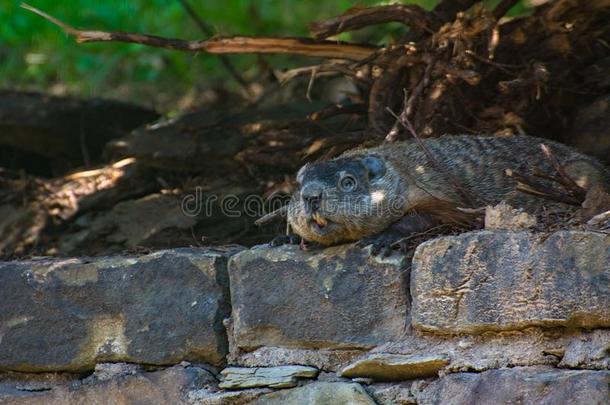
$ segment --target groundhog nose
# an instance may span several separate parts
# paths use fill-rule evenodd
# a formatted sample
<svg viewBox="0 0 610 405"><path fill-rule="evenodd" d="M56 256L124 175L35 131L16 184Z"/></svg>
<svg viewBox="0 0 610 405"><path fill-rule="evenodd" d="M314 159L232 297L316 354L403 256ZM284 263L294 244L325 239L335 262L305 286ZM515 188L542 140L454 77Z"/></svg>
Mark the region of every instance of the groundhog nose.
<svg viewBox="0 0 610 405"><path fill-rule="evenodd" d="M308 204L314 210L320 207L319 206L320 200L322 196L322 189L319 185L313 184L309 184L304 186L301 190L301 196L304 202Z"/></svg>

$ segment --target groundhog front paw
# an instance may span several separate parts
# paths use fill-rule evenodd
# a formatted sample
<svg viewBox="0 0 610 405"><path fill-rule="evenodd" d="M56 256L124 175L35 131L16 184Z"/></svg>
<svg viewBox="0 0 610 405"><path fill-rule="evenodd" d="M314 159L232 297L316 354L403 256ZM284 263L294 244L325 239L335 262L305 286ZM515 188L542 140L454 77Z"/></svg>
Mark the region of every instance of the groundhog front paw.
<svg viewBox="0 0 610 405"><path fill-rule="evenodd" d="M270 247L275 247L285 245L287 244L292 245L298 245L302 243L302 238L297 235L292 234L286 235L287 234L283 234L275 237L269 242Z"/></svg>
<svg viewBox="0 0 610 405"><path fill-rule="evenodd" d="M283 234L277 236L270 241L269 244L272 247L276 247L284 245L299 245L300 249L304 251L310 251L324 247L321 244L304 240L300 236L292 234L287 235Z"/></svg>
<svg viewBox="0 0 610 405"><path fill-rule="evenodd" d="M379 256L386 257L391 255L394 250L393 244L401 239L401 235L394 232L386 232L388 231L368 237L365 237L356 243L356 246L363 248L371 245L371 256Z"/></svg>

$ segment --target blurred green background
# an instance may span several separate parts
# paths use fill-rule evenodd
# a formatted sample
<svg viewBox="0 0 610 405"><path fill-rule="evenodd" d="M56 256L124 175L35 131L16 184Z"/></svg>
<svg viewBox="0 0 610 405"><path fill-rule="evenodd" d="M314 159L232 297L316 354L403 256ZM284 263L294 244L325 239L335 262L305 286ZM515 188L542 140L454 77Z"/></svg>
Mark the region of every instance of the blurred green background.
<svg viewBox="0 0 610 405"><path fill-rule="evenodd" d="M133 44L107 43L77 44L57 27L43 19L19 7L20 1L2 0L0 4L0 88L48 91L55 94L69 94L83 96L101 96L133 101L165 110L190 90L207 88L211 86L238 87L215 55L195 54L151 48ZM377 0L335 1L273 0L189 0L190 4L216 33L222 35L242 35L306 36L308 22L335 16L354 6L368 6L388 3ZM205 37L177 0L82 0L73 2L52 0L29 0L30 4L78 28L136 32L185 39L201 39ZM402 33L403 27L397 24L390 24L364 33L342 34L344 40L366 40L374 42L388 42ZM249 55L233 55L229 58L246 78L254 78L258 70L257 57ZM265 61L275 68L284 68L306 63L303 59L287 56L265 56ZM433 7L439 0L409 1L429 9ZM515 14L523 11L520 6L511 11Z"/></svg>

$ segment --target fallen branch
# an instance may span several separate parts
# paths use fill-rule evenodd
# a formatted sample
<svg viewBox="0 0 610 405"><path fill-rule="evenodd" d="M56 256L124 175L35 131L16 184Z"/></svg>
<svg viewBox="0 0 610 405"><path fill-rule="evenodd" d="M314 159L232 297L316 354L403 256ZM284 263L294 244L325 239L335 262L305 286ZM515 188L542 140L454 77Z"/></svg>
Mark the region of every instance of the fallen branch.
<svg viewBox="0 0 610 405"><path fill-rule="evenodd" d="M541 183L534 177L517 172L507 168L504 173L517 181L517 185L516 190L532 195L553 201L566 204L579 206L582 202L564 193L558 192L558 191L546 186Z"/></svg>
<svg viewBox="0 0 610 405"><path fill-rule="evenodd" d="M134 43L167 49L194 52L205 52L215 54L236 54L241 53L258 54L262 53L273 54L293 54L311 57L359 60L366 58L378 49L373 46L361 44L344 43L335 41L317 41L307 38L290 38L250 37L240 36L223 38L219 37L192 41L133 33L97 31L77 29L23 2L20 6L38 15L60 27L68 34L74 36L78 43L93 42L106 42L110 41L119 42Z"/></svg>
<svg viewBox="0 0 610 405"><path fill-rule="evenodd" d="M541 144L541 148L546 158L557 174L556 176L533 169L533 176L526 175L509 169L505 171L508 176L514 178L517 182L517 190L526 193L569 205L581 206L585 200L587 195L587 191L575 183L573 179L569 177L555 155L547 145ZM542 179L559 185L566 191L559 191L541 183L538 179Z"/></svg>
<svg viewBox="0 0 610 405"><path fill-rule="evenodd" d="M555 181L562 185L567 191L577 199L584 201L586 197L587 191L583 188L578 185L572 178L568 176L564 169L559 163L558 159L547 145L541 144L540 146L545 156L555 170L559 176Z"/></svg>

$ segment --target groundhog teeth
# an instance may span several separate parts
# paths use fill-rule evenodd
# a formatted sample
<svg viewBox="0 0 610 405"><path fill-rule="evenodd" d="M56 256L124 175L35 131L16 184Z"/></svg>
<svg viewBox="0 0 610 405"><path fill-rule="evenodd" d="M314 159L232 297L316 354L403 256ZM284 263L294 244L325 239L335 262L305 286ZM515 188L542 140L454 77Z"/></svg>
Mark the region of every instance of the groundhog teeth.
<svg viewBox="0 0 610 405"><path fill-rule="evenodd" d="M312 216L317 225L322 226L326 226L327 222L324 218L317 213L314 213Z"/></svg>

